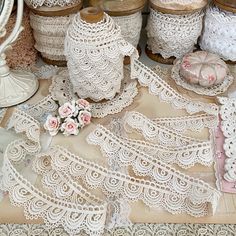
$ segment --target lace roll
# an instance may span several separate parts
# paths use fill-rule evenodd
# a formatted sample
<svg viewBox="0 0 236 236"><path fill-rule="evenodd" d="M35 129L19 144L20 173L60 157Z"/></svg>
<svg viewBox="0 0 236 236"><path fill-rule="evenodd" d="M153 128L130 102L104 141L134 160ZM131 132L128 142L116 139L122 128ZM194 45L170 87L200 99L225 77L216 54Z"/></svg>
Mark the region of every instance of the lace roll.
<svg viewBox="0 0 236 236"><path fill-rule="evenodd" d="M139 12L126 16L112 16L112 18L115 22L115 23L119 25L121 29L121 33L125 40L131 44L136 48L139 42L142 25L142 16L141 12Z"/></svg>
<svg viewBox="0 0 236 236"><path fill-rule="evenodd" d="M59 6L61 7L73 5L77 3L77 4L81 2L81 0L26 0L24 1L28 4L27 5L34 7L32 8L37 8L42 6L51 7Z"/></svg>
<svg viewBox="0 0 236 236"><path fill-rule="evenodd" d="M202 36L200 41L200 45L201 49L212 52L217 54L225 60L236 61L236 14L234 13L224 11L214 6L207 9L205 18L204 23L204 28Z"/></svg>
<svg viewBox="0 0 236 236"><path fill-rule="evenodd" d="M71 81L72 82L74 91L82 98L90 98L95 101L99 101L103 99L112 99L116 93L120 92L121 82L124 78L123 63L124 56L131 56L131 68L134 59L138 57L138 52L131 44L125 41L121 35L120 27L116 25L112 18L105 13L104 14L104 18L101 22L90 24L80 19L80 14L77 14L69 28L66 36L65 45L65 52L68 63L67 62Z"/></svg>
<svg viewBox="0 0 236 236"><path fill-rule="evenodd" d="M153 53L157 53L161 54L163 58L168 58L172 56L179 58L183 57L186 54L193 51L195 45L201 33L202 27L203 12L201 10L191 14L179 15L163 14L151 8L147 26L147 33L148 39L147 43L148 47Z"/></svg>
<svg viewBox="0 0 236 236"><path fill-rule="evenodd" d="M74 15L55 17L50 17L40 16L33 13L31 13L30 18L30 22L32 29L33 27L33 32L36 43L35 42L35 47L42 55L45 58L56 61L65 61L66 59L64 55L64 43L65 39L66 31Z"/></svg>

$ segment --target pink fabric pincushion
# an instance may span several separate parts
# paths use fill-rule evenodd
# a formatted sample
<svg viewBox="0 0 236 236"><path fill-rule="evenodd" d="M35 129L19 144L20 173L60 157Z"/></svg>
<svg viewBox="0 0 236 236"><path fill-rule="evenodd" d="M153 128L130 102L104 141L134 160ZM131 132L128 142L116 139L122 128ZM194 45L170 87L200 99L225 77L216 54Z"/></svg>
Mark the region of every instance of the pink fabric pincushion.
<svg viewBox="0 0 236 236"><path fill-rule="evenodd" d="M227 66L225 62L222 60L216 55L208 52L203 51L199 51L197 52L188 54L184 56L181 64L180 71L180 75L187 81L192 84L197 84L204 87L209 87L222 83L229 71Z"/></svg>

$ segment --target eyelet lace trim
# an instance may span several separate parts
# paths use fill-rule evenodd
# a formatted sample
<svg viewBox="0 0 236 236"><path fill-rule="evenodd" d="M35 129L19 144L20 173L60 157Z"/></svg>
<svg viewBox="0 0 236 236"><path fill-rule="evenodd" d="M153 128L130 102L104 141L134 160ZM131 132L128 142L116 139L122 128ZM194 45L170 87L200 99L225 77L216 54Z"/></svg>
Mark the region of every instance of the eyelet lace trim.
<svg viewBox="0 0 236 236"><path fill-rule="evenodd" d="M134 139L130 139L115 135L104 127L99 125L98 125L94 131L88 136L87 140L89 144L99 145L101 149L105 156L109 157L109 163L118 162L119 166L127 165L132 164L136 171L143 173L140 169L143 164L143 170L151 167L149 166L150 162L154 163L158 163L160 159L161 163L173 164L175 163L184 169L192 167L194 164L199 163L203 165L210 166L213 162L213 156L214 158L212 143L207 141L205 142L192 144L180 147L169 147L158 145L143 141ZM148 159L147 165L140 163L141 161L146 162Z"/></svg>
<svg viewBox="0 0 236 236"><path fill-rule="evenodd" d="M143 115L143 114L134 111L132 112L127 112L125 116L124 117L124 127L127 132L131 132L132 129L134 129L143 135L146 139L155 143L173 147L179 147L186 145L199 143L199 145L202 141L202 140L186 136L183 135L175 132L171 129L159 124L154 122Z"/></svg>
<svg viewBox="0 0 236 236"><path fill-rule="evenodd" d="M144 64L137 60L135 60L134 64L134 68L132 74L132 78L137 78L139 82L141 85L149 88L149 93L159 97L160 100L169 103L176 109L186 109L187 112L191 114L199 112L204 112L217 116L218 114L218 106L215 104L209 104L192 100L184 97L177 92L168 85L161 77L146 66Z"/></svg>
<svg viewBox="0 0 236 236"><path fill-rule="evenodd" d="M203 182L196 180L201 186L194 186L190 191L189 185L185 187L186 181L182 186L182 181L179 182L177 177L172 180L175 187L174 193L171 185L164 183L170 179L166 176L167 180L163 182L151 182L147 180L133 178L118 172L110 171L92 162L82 159L59 146L55 147L52 147L46 155L51 158L53 168L57 171L64 171L76 181L82 179L84 184L91 189L101 188L104 194L108 196L121 196L130 201L142 200L147 205L151 207L162 207L170 212L175 214L185 212L194 216L201 216L208 213L208 203L211 203L214 212L220 193L215 190ZM204 183L207 189L203 187L200 183Z"/></svg>
<svg viewBox="0 0 236 236"><path fill-rule="evenodd" d="M221 103L220 110L220 114L222 119L221 126L222 131L225 137L224 146L225 153L227 157L225 161L225 172L224 177L226 181L232 182L236 181L236 150L235 146L236 142L236 99L232 98L218 97L219 102Z"/></svg>

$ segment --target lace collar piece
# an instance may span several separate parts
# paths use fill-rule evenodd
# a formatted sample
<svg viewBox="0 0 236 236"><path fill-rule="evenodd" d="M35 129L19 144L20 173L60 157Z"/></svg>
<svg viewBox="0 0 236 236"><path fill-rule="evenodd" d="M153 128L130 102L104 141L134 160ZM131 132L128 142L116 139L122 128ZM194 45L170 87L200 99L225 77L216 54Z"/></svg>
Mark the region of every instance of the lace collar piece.
<svg viewBox="0 0 236 236"><path fill-rule="evenodd" d="M160 100L169 103L176 109L184 109L190 114L201 112L205 112L209 114L217 116L218 114L218 106L215 104L210 104L192 100L183 96L177 92L159 76L154 72L138 60L135 60L134 64L134 68L132 74L132 78L137 78L140 84L145 87L148 87L150 94L152 94L159 97Z"/></svg>

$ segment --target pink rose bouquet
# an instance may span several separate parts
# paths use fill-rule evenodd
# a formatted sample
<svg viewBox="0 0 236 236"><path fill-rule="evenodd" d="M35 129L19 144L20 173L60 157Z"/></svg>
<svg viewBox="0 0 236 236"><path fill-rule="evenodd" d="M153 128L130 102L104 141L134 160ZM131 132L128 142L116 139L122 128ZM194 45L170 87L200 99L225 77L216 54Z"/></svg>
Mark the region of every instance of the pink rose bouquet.
<svg viewBox="0 0 236 236"><path fill-rule="evenodd" d="M80 99L76 101L67 102L58 108L58 116L54 116L50 115L48 116L44 125L44 128L48 131L51 136L55 136L60 130L65 136L74 135L78 135L80 129L89 124L90 124L91 120L91 110L89 102L83 99Z"/></svg>

